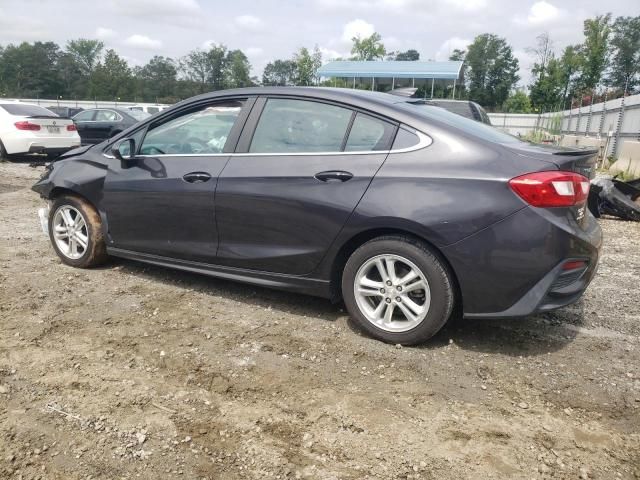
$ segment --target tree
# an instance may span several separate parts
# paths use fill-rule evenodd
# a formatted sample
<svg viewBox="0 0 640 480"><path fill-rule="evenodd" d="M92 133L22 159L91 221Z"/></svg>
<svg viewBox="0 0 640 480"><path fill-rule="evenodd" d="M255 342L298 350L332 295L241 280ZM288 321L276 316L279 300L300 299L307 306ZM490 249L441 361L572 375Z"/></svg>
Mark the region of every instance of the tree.
<svg viewBox="0 0 640 480"><path fill-rule="evenodd" d="M530 100L526 93L522 90L518 90L510 95L505 102L503 106L504 112L511 113L531 113L532 109Z"/></svg>
<svg viewBox="0 0 640 480"><path fill-rule="evenodd" d="M91 80L89 93L93 98L97 98L105 100L119 99L124 100L132 97L134 86L132 73L126 61L116 53L114 49L108 49L105 54L103 61L96 65Z"/></svg>
<svg viewBox="0 0 640 480"><path fill-rule="evenodd" d="M0 62L0 83L5 94L10 96L34 98L39 97L55 98L62 93L62 83L56 66L61 53L58 45L52 42L36 42L32 44L24 42L17 46L12 44L4 48Z"/></svg>
<svg viewBox="0 0 640 480"><path fill-rule="evenodd" d="M104 43L98 40L80 39L72 40L67 43L66 50L77 63L83 75L90 76L96 66L100 60L104 47Z"/></svg>
<svg viewBox="0 0 640 480"><path fill-rule="evenodd" d="M296 62L292 60L281 60L279 59L267 64L264 70L262 81L263 85L276 86L280 86L293 85L295 82Z"/></svg>
<svg viewBox="0 0 640 480"><path fill-rule="evenodd" d="M554 57L553 48L553 43L549 36L549 34L545 32L537 36L537 47L527 48L526 51L536 57L536 62L531 72L540 80L544 77L546 72L549 61Z"/></svg>
<svg viewBox="0 0 640 480"><path fill-rule="evenodd" d="M297 85L314 85L317 81L317 72L321 65L321 54L318 47L316 46L313 53L310 53L306 47L302 47L293 55L293 61L295 65L294 82Z"/></svg>
<svg viewBox="0 0 640 480"><path fill-rule="evenodd" d="M611 86L621 90L632 91L640 84L640 16L636 17L618 17L613 24L612 29L613 35L611 39L612 56L611 60L610 71L606 82Z"/></svg>
<svg viewBox="0 0 640 480"><path fill-rule="evenodd" d="M464 61L466 57L466 51L464 50L458 49L454 49L449 58L450 61Z"/></svg>
<svg viewBox="0 0 640 480"><path fill-rule="evenodd" d="M384 46L381 41L381 35L375 31L371 36L363 38L359 37L353 37L352 39L353 45L351 51L354 60L358 60L363 61L380 59L384 58L386 51Z"/></svg>
<svg viewBox="0 0 640 480"><path fill-rule="evenodd" d="M225 85L229 88L234 88L247 87L252 85L250 74L251 66L247 57L241 50L232 50L227 53L227 57L225 60Z"/></svg>
<svg viewBox="0 0 640 480"><path fill-rule="evenodd" d="M592 92L600 82L602 78L608 62L608 41L611 30L610 24L611 14L607 14L588 19L584 21L584 31L585 39L582 50L583 56L583 62L580 82L580 86L583 92Z"/></svg>
<svg viewBox="0 0 640 480"><path fill-rule="evenodd" d="M404 52L393 52L389 53L387 59L395 61L417 61L420 59L420 55L418 51L414 49L410 49Z"/></svg>
<svg viewBox="0 0 640 480"><path fill-rule="evenodd" d="M562 106L564 109L567 105L567 100L573 97L578 87L580 71L583 62L582 49L582 45L570 45L564 48L560 61L562 89Z"/></svg>
<svg viewBox="0 0 640 480"><path fill-rule="evenodd" d="M176 93L177 69L175 62L171 58L160 56L154 56L146 65L135 69L135 76L138 81L138 93L145 101L174 103L177 99Z"/></svg>
<svg viewBox="0 0 640 480"><path fill-rule="evenodd" d="M198 93L202 93L208 90L218 90L224 88L227 58L227 48L223 45L212 45L208 51L198 50L190 51L181 61L181 69L188 80L194 83Z"/></svg>
<svg viewBox="0 0 640 480"><path fill-rule="evenodd" d="M493 109L503 104L507 98L510 91L519 79L517 74L518 68L518 61L514 56L511 48L504 39L492 34L483 34L476 37L468 49L466 56L469 96L473 100L488 108Z"/></svg>

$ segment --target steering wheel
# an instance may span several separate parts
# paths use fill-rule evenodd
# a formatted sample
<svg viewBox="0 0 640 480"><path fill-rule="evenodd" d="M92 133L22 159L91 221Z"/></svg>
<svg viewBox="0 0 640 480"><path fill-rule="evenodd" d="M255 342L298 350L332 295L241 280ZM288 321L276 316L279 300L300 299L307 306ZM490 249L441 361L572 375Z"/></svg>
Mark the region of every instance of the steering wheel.
<svg viewBox="0 0 640 480"><path fill-rule="evenodd" d="M204 141L200 139L194 137L190 137L183 142L181 146L181 150L185 153L201 153L209 149L209 145ZM192 148L196 145L196 149Z"/></svg>
<svg viewBox="0 0 640 480"><path fill-rule="evenodd" d="M153 151L156 151L157 154L165 154L165 152L159 148L155 146L152 145L148 147L149 151L149 154L152 154Z"/></svg>

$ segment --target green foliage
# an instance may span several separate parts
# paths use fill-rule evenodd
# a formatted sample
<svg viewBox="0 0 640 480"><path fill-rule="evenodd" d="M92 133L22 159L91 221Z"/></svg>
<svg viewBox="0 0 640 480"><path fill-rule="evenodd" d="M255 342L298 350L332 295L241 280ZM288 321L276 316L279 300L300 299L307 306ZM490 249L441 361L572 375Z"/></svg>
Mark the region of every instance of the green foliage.
<svg viewBox="0 0 640 480"><path fill-rule="evenodd" d="M75 61L82 74L86 76L90 76L98 62L99 62L104 48L104 43L98 40L84 39L78 39L67 42L66 51Z"/></svg>
<svg viewBox="0 0 640 480"><path fill-rule="evenodd" d="M267 64L263 72L262 84L266 86L282 86L293 85L295 82L297 64L294 60L283 60L279 59Z"/></svg>
<svg viewBox="0 0 640 480"><path fill-rule="evenodd" d="M611 68L606 82L611 86L623 90L626 86L627 91L632 92L640 85L640 16L636 17L618 17L613 24L612 29L613 35L610 42L612 51Z"/></svg>
<svg viewBox="0 0 640 480"><path fill-rule="evenodd" d="M417 50L413 49L408 50L403 52L391 52L387 54L386 60L393 61L418 61L420 58L420 54Z"/></svg>
<svg viewBox="0 0 640 480"><path fill-rule="evenodd" d="M353 55L353 60L358 60L363 61L383 59L386 53L385 47L381 41L381 35L375 31L371 36L363 38L359 37L353 37L352 39L353 45L350 53Z"/></svg>
<svg viewBox="0 0 640 480"><path fill-rule="evenodd" d="M608 62L608 45L611 28L610 24L611 18L611 14L607 14L588 19L584 21L584 30L585 40L583 46L583 62L580 80L580 86L583 92L592 92L600 82Z"/></svg>
<svg viewBox="0 0 640 480"><path fill-rule="evenodd" d="M89 88L89 97L101 100L132 98L134 89L133 75L126 61L122 58L113 50L109 49L105 53L103 61L99 62L95 67L91 76Z"/></svg>
<svg viewBox="0 0 640 480"><path fill-rule="evenodd" d="M503 104L519 78L517 74L518 68L518 61L513 55L511 47L507 44L506 40L495 35L486 33L476 37L473 42L468 48L466 55L467 73L467 79L469 98L477 102L486 108L493 109Z"/></svg>
<svg viewBox="0 0 640 480"><path fill-rule="evenodd" d="M523 90L518 90L513 93L508 97L503 106L503 111L509 113L532 113L531 102L529 97Z"/></svg>

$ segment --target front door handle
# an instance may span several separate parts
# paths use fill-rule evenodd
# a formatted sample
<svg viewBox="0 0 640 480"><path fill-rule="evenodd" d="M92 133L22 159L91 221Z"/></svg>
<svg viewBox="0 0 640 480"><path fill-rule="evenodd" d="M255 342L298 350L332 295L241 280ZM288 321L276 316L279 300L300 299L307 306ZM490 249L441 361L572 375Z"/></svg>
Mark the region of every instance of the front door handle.
<svg viewBox="0 0 640 480"><path fill-rule="evenodd" d="M315 175L315 178L319 180L324 182L333 181L337 181L344 182L349 180L353 178L353 174L349 172L343 171L323 171L325 172L320 172Z"/></svg>
<svg viewBox="0 0 640 480"><path fill-rule="evenodd" d="M205 172L192 172L184 175L183 178L185 182L192 183L202 183L207 181L212 178L211 175Z"/></svg>

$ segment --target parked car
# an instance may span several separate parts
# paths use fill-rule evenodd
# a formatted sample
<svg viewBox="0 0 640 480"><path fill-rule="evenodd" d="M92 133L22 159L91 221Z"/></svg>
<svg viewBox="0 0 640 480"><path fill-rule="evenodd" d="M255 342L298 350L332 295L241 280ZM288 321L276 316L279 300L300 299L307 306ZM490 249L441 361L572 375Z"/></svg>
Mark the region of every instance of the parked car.
<svg viewBox="0 0 640 480"><path fill-rule="evenodd" d="M10 155L39 153L51 156L56 156L80 145L80 138L73 123L70 119L62 119L52 112L40 106L28 103L0 101L0 160Z"/></svg>
<svg viewBox="0 0 640 480"><path fill-rule="evenodd" d="M65 264L83 268L97 265L111 255L238 281L317 295L344 302L355 323L375 338L398 344L419 344L434 335L456 310L470 318L518 317L559 308L577 301L595 274L602 231L586 207L590 179L594 174L596 153L531 145L485 125L436 107L408 104L404 99L380 93L326 88L269 87L219 91L192 98L138 124L104 144L71 152L54 163L33 188L51 205L39 213L56 253Z"/></svg>
<svg viewBox="0 0 640 480"><path fill-rule="evenodd" d="M136 105L132 106L126 107L128 110L144 112L151 115L159 112L168 108L168 105Z"/></svg>
<svg viewBox="0 0 640 480"><path fill-rule="evenodd" d="M441 107L451 112L486 124L491 125L490 119L484 108L474 101L464 100L442 99L437 98L429 99L421 99L414 96L418 89L413 87L408 88L401 88L390 91L389 93L396 96L406 97L408 102L418 105L428 105Z"/></svg>
<svg viewBox="0 0 640 480"><path fill-rule="evenodd" d="M83 144L97 144L116 135L142 120L151 116L147 113L138 111L133 111L122 108L97 108L84 110L73 117L73 121L75 124Z"/></svg>
<svg viewBox="0 0 640 480"><path fill-rule="evenodd" d="M46 108L61 117L66 118L71 118L79 113L85 109L78 107L53 106L47 106Z"/></svg>

